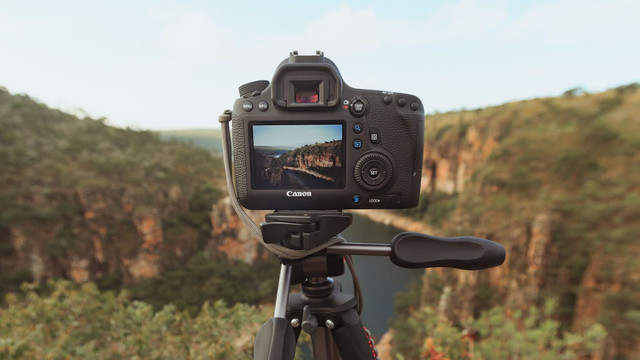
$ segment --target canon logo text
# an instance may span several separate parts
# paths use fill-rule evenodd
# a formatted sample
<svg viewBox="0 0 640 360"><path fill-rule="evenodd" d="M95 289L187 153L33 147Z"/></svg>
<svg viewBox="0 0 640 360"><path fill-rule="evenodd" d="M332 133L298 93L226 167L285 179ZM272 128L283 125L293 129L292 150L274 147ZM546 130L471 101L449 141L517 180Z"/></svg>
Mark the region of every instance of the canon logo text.
<svg viewBox="0 0 640 360"><path fill-rule="evenodd" d="M286 197L310 197L312 196L312 192L310 191L287 191L286 195L288 196Z"/></svg>

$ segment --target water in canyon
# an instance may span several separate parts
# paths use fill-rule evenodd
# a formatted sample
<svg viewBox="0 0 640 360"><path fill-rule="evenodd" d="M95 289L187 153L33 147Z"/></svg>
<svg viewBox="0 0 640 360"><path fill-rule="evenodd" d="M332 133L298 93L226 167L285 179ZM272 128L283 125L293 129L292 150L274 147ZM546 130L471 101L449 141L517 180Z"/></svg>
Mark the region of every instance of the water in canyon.
<svg viewBox="0 0 640 360"><path fill-rule="evenodd" d="M354 256L354 262L357 274L361 284L364 301L362 317L363 325L373 333L374 337L379 338L387 331L389 320L394 316L393 312L394 298L395 294L407 290L410 283L420 278L425 271L421 269L406 269L395 266L388 257L366 256ZM389 243L394 236L402 231L402 230L376 222L364 216L354 215L353 224L341 234L348 242ZM345 275L335 278L343 284L343 292L353 294L353 288L351 278L347 268Z"/></svg>

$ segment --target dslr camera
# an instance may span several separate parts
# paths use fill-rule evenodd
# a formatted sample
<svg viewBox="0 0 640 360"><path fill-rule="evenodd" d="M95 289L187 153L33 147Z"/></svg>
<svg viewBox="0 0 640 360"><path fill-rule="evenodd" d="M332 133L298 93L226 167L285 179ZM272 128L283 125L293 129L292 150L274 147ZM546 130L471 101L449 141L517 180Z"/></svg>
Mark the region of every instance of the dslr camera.
<svg viewBox="0 0 640 360"><path fill-rule="evenodd" d="M295 51L277 67L271 83L265 80L252 82L239 87L240 97L235 101L232 114L233 149L236 189L239 202L247 209L302 210L333 210L367 208L409 208L418 205L421 178L424 140L424 109L420 100L412 95L387 91L355 89L344 82L336 65L319 51L314 55L300 55Z"/></svg>

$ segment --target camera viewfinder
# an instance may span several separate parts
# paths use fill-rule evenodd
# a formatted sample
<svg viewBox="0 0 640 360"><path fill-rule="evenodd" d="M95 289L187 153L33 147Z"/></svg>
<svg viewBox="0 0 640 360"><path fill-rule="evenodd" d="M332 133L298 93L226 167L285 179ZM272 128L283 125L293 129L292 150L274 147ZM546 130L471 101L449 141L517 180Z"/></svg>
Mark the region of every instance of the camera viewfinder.
<svg viewBox="0 0 640 360"><path fill-rule="evenodd" d="M296 103L319 103L319 83L300 83L295 85L294 84L295 100Z"/></svg>

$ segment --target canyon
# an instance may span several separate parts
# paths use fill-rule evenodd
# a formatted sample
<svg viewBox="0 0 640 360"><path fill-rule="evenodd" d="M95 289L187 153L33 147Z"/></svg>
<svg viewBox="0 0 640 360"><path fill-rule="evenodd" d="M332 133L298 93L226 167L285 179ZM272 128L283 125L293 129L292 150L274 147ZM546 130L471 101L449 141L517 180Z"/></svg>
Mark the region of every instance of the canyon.
<svg viewBox="0 0 640 360"><path fill-rule="evenodd" d="M453 323L466 324L481 311L497 304L520 310L552 298L558 301L557 317L569 331L581 331L598 322L605 326L609 336L595 359L633 358L640 352L640 328L637 320L640 313L640 247L637 236L640 202L640 89L631 85L596 94L527 100L494 107L427 116L421 206L413 212L356 211L379 222L405 229L443 236L472 235L501 242L508 254L504 266L477 272L427 268L423 277L421 296L416 306L436 306ZM2 91L0 111L3 164L0 228L0 269L8 290L15 289L20 282L63 277L79 283L114 278L125 284L160 277L164 271L184 266L194 254L206 250L249 263L272 256L253 239L235 215L223 188L221 160L177 144L166 146L149 134L113 129L94 119L80 120ZM453 205L443 211L437 196L444 197ZM256 223L264 220L264 212L249 212ZM393 335L386 335L383 343L393 345ZM49 121L26 121L43 117L50 116Z"/></svg>

